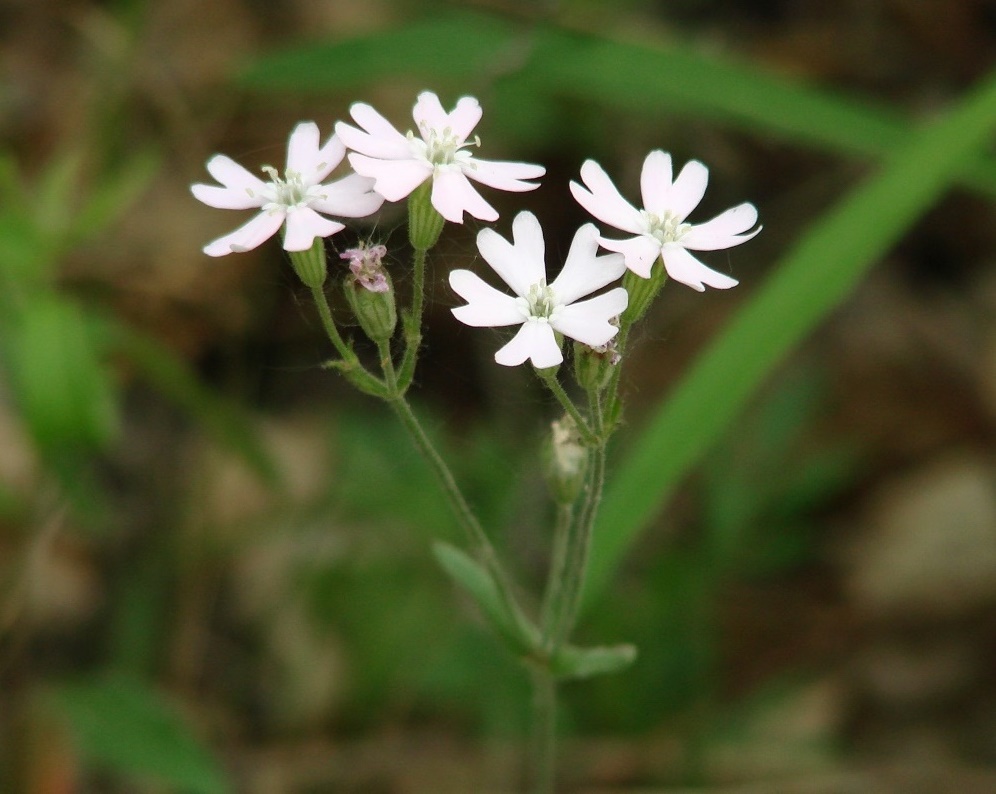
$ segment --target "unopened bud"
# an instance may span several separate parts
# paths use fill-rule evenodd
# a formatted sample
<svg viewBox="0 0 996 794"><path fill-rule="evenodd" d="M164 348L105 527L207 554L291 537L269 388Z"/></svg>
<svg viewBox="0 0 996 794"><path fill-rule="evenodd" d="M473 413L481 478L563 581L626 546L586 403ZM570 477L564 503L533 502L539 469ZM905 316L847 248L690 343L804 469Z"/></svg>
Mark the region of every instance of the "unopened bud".
<svg viewBox="0 0 996 794"><path fill-rule="evenodd" d="M544 473L552 495L558 503L566 505L572 504L578 497L583 489L588 468L589 455L574 420L567 415L551 423L551 433L544 447L543 454Z"/></svg>
<svg viewBox="0 0 996 794"><path fill-rule="evenodd" d="M386 253L385 245L377 245L369 247L362 243L356 248L350 249L339 256L348 260L351 273L344 281L344 289L347 300L364 333L375 342L385 342L393 336L397 320L394 290L388 273L381 263L381 259Z"/></svg>
<svg viewBox="0 0 996 794"><path fill-rule="evenodd" d="M587 391L600 391L608 386L612 378L615 367L619 364L621 357L617 347L615 337L603 345L592 347L579 342L575 342L573 360L575 378L578 384ZM615 325L619 321L613 321Z"/></svg>

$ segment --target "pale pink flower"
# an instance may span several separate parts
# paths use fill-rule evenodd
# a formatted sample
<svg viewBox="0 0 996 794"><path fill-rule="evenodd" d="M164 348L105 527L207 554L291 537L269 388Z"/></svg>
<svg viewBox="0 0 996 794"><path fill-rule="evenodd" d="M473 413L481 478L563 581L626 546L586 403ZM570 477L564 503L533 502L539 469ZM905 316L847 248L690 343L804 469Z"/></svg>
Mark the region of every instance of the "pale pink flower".
<svg viewBox="0 0 996 794"><path fill-rule="evenodd" d="M215 240L204 247L204 253L214 257L254 249L286 225L283 246L287 251L302 251L310 248L315 238L329 236L345 228L342 223L324 217L318 213L350 218L365 217L377 211L383 202L383 197L372 191L373 181L355 173L326 184L321 183L341 162L345 154L344 144L334 135L320 148L318 126L312 122L304 122L297 125L289 138L286 169L282 178L272 166L262 167L270 181L263 181L225 155L216 155L207 162L207 170L221 185L193 184L190 190L197 199L212 207L226 209L261 209L259 213L237 230Z"/></svg>
<svg viewBox="0 0 996 794"><path fill-rule="evenodd" d="M379 293L387 292L390 288L381 260L387 253L386 245L380 244L369 246L361 241L357 247L348 249L340 254L341 259L348 260L350 270L356 282L369 291Z"/></svg>
<svg viewBox="0 0 996 794"><path fill-rule="evenodd" d="M462 224L464 211L483 221L496 221L499 215L470 184L469 179L500 190L520 192L535 189L539 185L525 180L540 178L546 172L543 167L526 163L488 161L474 157L467 148L481 144L479 138L468 139L483 114L477 99L462 97L449 114L444 110L436 94L427 91L420 94L413 110L417 132L401 133L369 104L355 103L349 113L362 130L340 121L336 126L336 133L353 153L348 156L352 167L359 173L375 179L375 190L390 201L398 201L406 197L427 180L432 179L431 204L446 220Z"/></svg>
<svg viewBox="0 0 996 794"><path fill-rule="evenodd" d="M627 267L641 277L648 278L658 257L662 258L668 277L703 292L706 286L725 290L736 285L737 280L709 268L688 252L726 249L749 240L760 231L761 227L748 231L758 221L757 209L750 203L740 204L701 224L687 224L686 218L700 202L707 186L708 170L701 162L690 160L672 182L672 156L657 149L646 156L641 175L641 187L644 209L637 209L622 197L602 168L592 160L585 161L581 169L582 185L572 181L570 187L575 199L591 214L605 223L636 236L622 240L598 238L604 248L624 254Z"/></svg>
<svg viewBox="0 0 996 794"><path fill-rule="evenodd" d="M547 286L543 231L533 213L522 212L513 220L513 243L509 242L494 231L486 228L478 232L477 243L481 255L514 293L513 297L494 288L470 270L452 270L449 280L454 291L467 301L467 305L451 309L457 319L468 325L478 327L521 326L515 337L495 353L496 363L513 367L529 359L538 369L555 366L564 360L555 331L589 346L604 345L618 333L618 326L612 323L628 306L628 293L620 286L586 300L579 300L618 279L625 271L623 257L616 254L598 256L597 228L591 223L577 230L563 268L554 281Z"/></svg>

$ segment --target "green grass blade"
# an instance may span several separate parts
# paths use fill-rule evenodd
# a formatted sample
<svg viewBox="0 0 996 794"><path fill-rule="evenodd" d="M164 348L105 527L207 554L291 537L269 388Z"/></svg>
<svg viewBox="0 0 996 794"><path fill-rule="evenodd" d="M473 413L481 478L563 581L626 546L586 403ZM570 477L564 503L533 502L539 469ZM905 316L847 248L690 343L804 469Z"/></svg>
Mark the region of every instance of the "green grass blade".
<svg viewBox="0 0 996 794"><path fill-rule="evenodd" d="M885 156L904 144L909 138L909 119L888 108L834 94L736 60L671 44L667 48L620 42L551 29L527 68L546 90L643 114L672 114L712 120L753 132L848 155ZM996 159L978 155L959 171L964 182L996 198Z"/></svg>
<svg viewBox="0 0 996 794"><path fill-rule="evenodd" d="M527 27L493 15L469 12L451 12L401 27L343 41L317 44L265 56L252 63L239 76L240 82L251 89L288 92L338 92L404 76L435 81L436 85L468 90L468 83L479 83L512 73L541 97L560 95L643 114L672 114L713 120L736 128L847 155L884 157L908 140L910 123L902 114L874 104L838 96L745 63L676 45L656 46L616 41L569 31L553 26ZM996 159L979 155L966 162L960 172L964 183L996 197ZM490 107L495 116L519 112L519 107Z"/></svg>
<svg viewBox="0 0 996 794"><path fill-rule="evenodd" d="M516 40L516 26L500 18L470 13L452 12L395 28L346 40L308 45L264 56L247 66L238 76L238 80L249 88L285 92L319 92L340 91L402 76L434 79L456 87L489 74L503 62L504 51Z"/></svg>
<svg viewBox="0 0 996 794"><path fill-rule="evenodd" d="M587 602L597 597L605 588L627 550L670 495L676 484L728 427L767 375L808 332L849 295L867 271L954 181L966 160L996 131L996 73L944 119L916 134L908 146L896 152L879 172L865 181L819 222L800 241L700 359L640 435L610 483L596 528L586 589Z"/></svg>

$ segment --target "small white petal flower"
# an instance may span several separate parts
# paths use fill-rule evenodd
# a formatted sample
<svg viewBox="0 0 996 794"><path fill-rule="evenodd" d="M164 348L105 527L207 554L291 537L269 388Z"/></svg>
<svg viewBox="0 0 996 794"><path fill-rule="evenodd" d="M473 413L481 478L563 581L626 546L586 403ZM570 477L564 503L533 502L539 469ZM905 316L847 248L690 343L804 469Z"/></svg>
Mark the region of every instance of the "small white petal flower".
<svg viewBox="0 0 996 794"><path fill-rule="evenodd" d="M687 224L686 218L700 202L707 186L708 170L702 163L693 160L687 163L672 181L672 162L669 154L656 149L646 157L641 174L641 190L644 208L637 209L622 197L602 168L592 160L585 161L581 169L582 185L572 181L570 187L575 199L591 214L605 223L636 236L622 240L598 238L604 248L624 254L627 268L647 279L654 263L661 256L668 276L701 292L708 286L725 289L735 286L739 281L709 268L688 251L717 250L732 247L752 238L761 230L760 226L750 232L758 217L756 208L750 202L739 205L702 224Z"/></svg>
<svg viewBox="0 0 996 794"><path fill-rule="evenodd" d="M474 327L522 326L513 339L495 353L495 362L512 367L530 359L536 368L551 367L564 361L555 331L590 346L604 345L617 334L619 328L610 322L623 312L628 304L628 294L621 286L586 300L580 299L606 286L625 272L624 258L617 254L598 256L597 228L588 223L577 231L562 270L555 280L547 286L543 232L533 213L522 212L513 220L513 242L509 242L491 229L480 230L477 239L480 254L517 296L513 297L492 287L470 270L454 270L449 277L451 288L469 303L451 310L459 321Z"/></svg>
<svg viewBox="0 0 996 794"><path fill-rule="evenodd" d="M355 173L327 184L321 184L345 157L345 146L335 134L320 148L318 127L313 121L297 124L289 139L286 169L282 178L273 167L267 166L262 169L270 180L261 180L226 156L216 155L207 162L208 172L222 185L193 184L190 189L197 199L212 207L226 209L245 209L258 208L262 211L237 230L204 246L204 253L215 257L256 248L286 224L283 245L287 251L301 251L311 248L315 237L327 237L345 228L342 223L323 217L317 213L353 218L365 217L377 211L385 199L373 190L373 180Z"/></svg>
<svg viewBox="0 0 996 794"><path fill-rule="evenodd" d="M412 111L418 134L410 130L405 136L368 104L355 103L349 113L362 130L340 121L336 126L336 133L352 152L348 159L357 173L376 179L374 189L390 201L400 201L431 177L433 183L431 197L432 206L447 220L462 224L464 212L484 221L497 221L498 213L479 194L467 178L501 190L520 192L535 189L539 185L525 180L536 179L544 175L545 169L541 166L523 163L487 161L473 156L467 148L481 144L478 138L468 139L481 117L482 111L477 100L471 97L462 97L450 113L445 112L436 94L428 91L421 93Z"/></svg>

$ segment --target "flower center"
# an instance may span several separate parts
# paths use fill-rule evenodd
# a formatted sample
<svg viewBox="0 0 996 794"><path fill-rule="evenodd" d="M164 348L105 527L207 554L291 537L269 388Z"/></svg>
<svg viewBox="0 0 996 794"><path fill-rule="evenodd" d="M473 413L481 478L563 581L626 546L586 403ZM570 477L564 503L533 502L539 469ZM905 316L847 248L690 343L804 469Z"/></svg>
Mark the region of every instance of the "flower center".
<svg viewBox="0 0 996 794"><path fill-rule="evenodd" d="M670 242L678 242L691 228L691 224L680 222L671 211L665 211L661 216L643 210L641 213L648 228L648 233L655 238L662 244Z"/></svg>
<svg viewBox="0 0 996 794"><path fill-rule="evenodd" d="M286 210L291 208L306 206L316 197L313 193L312 186L307 186L299 173L288 170L282 178L273 166L263 166L262 170L270 177L269 185L271 189L269 197L270 201L262 208L268 211L276 209Z"/></svg>
<svg viewBox="0 0 996 794"><path fill-rule="evenodd" d="M555 314L560 307L554 292L551 287L547 286L545 279L530 286L526 296L517 300L522 311L531 319L547 321Z"/></svg>
<svg viewBox="0 0 996 794"><path fill-rule="evenodd" d="M480 138L476 136L473 140L461 143L451 128L447 127L440 131L423 123L420 127L422 140L417 139L411 130L407 134L409 144L414 154L425 159L434 166L443 166L457 163L468 165L471 159L471 154L463 149L473 146L480 146Z"/></svg>

